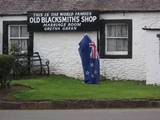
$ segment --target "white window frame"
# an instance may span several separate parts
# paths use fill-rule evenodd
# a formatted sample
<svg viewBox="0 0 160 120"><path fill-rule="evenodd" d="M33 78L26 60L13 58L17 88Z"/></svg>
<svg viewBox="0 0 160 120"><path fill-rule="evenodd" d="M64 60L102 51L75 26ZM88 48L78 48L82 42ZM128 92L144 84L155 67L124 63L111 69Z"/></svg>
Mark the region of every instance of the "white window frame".
<svg viewBox="0 0 160 120"><path fill-rule="evenodd" d="M126 37L107 37L108 35L107 36L108 30L107 32L108 28L108 25L121 25L122 23L122 25L126 23L121 22L119 23L106 23L105 26L105 42L106 40L105 45L105 54L108 55L128 55L128 50L126 51L107 51L107 39L110 38L115 38L119 39L122 38L129 39L128 34L130 33L128 33Z"/></svg>
<svg viewBox="0 0 160 120"><path fill-rule="evenodd" d="M24 39L25 41L26 39L29 40L29 35L28 33L28 37L20 37L20 32L21 34L20 29L21 26L26 26L27 28L27 25L25 24L13 24L12 26L12 24L8 26L8 50L10 53L11 45L11 39L15 40L13 39L19 40L17 39L22 40ZM11 33L10 35L11 31L11 27L14 26L18 26L20 28L18 29L19 31L18 30L19 34L18 37L11 37ZM28 51L27 50L27 52L28 52Z"/></svg>

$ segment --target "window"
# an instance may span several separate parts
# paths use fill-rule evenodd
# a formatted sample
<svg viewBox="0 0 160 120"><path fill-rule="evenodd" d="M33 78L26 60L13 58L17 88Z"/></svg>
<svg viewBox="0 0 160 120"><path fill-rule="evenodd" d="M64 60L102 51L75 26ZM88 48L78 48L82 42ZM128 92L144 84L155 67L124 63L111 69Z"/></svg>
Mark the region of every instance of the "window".
<svg viewBox="0 0 160 120"><path fill-rule="evenodd" d="M131 58L132 56L132 21L130 20L104 20L106 21L102 21L100 43L100 54L101 58Z"/></svg>
<svg viewBox="0 0 160 120"><path fill-rule="evenodd" d="M3 21L3 54L7 54L11 53L11 47L13 51L13 48L18 48L17 52L18 51L20 53L26 53L27 51L28 55L32 55L33 53L33 39L34 35L33 32L28 32L27 27L28 29L27 22L28 21Z"/></svg>
<svg viewBox="0 0 160 120"><path fill-rule="evenodd" d="M27 30L27 25L9 25L8 28L8 34L9 32L8 37L9 49L9 53L14 52L12 51L17 52L21 54L22 53L28 53L28 47L27 43L29 42L27 42L29 38L29 34Z"/></svg>

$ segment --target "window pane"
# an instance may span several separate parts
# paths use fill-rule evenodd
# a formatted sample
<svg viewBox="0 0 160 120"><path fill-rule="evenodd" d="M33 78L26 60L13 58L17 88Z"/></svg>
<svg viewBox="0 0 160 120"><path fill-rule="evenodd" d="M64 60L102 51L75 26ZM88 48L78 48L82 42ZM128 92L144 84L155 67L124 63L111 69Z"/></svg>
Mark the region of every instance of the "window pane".
<svg viewBox="0 0 160 120"><path fill-rule="evenodd" d="M19 26L10 26L10 37L19 37Z"/></svg>
<svg viewBox="0 0 160 120"><path fill-rule="evenodd" d="M128 51L128 40L126 39L117 39L116 44L116 50L119 51Z"/></svg>
<svg viewBox="0 0 160 120"><path fill-rule="evenodd" d="M116 31L115 29L116 33L116 36L114 37L122 37L121 25L116 25Z"/></svg>
<svg viewBox="0 0 160 120"><path fill-rule="evenodd" d="M23 52L27 53L27 39L15 39L13 40L12 38L10 44L11 44L10 51L13 52L14 51L20 53L23 51Z"/></svg>
<svg viewBox="0 0 160 120"><path fill-rule="evenodd" d="M116 48L116 41L118 40L114 39L107 39L107 51L117 51Z"/></svg>
<svg viewBox="0 0 160 120"><path fill-rule="evenodd" d="M116 35L116 25L107 25L107 36L110 37L115 37Z"/></svg>
<svg viewBox="0 0 160 120"><path fill-rule="evenodd" d="M16 52L20 52L20 48L19 45L18 40L14 39L16 40L10 40L10 52L15 53Z"/></svg>
<svg viewBox="0 0 160 120"><path fill-rule="evenodd" d="M128 37L128 28L127 24L117 23L113 24L107 24L107 37Z"/></svg>
<svg viewBox="0 0 160 120"><path fill-rule="evenodd" d="M107 49L107 51L128 51L128 40L126 39L121 39L117 38L115 39L107 39L106 45Z"/></svg>
<svg viewBox="0 0 160 120"><path fill-rule="evenodd" d="M20 26L20 37L29 37L29 34L27 30L27 26Z"/></svg>
<svg viewBox="0 0 160 120"><path fill-rule="evenodd" d="M128 26L125 24L117 24L116 29L116 36L114 37L128 37Z"/></svg>
<svg viewBox="0 0 160 120"><path fill-rule="evenodd" d="M126 25L122 25L121 28L122 33L122 37L128 37L128 26Z"/></svg>

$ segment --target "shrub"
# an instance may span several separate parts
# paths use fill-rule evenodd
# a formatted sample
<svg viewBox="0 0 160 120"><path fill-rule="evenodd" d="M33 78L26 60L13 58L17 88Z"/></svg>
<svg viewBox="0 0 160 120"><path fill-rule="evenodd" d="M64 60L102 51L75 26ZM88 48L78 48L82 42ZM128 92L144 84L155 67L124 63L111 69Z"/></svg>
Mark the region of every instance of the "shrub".
<svg viewBox="0 0 160 120"><path fill-rule="evenodd" d="M1 87L6 87L9 83L7 79L12 68L14 64L15 59L14 58L13 56L9 55L0 55L0 79Z"/></svg>

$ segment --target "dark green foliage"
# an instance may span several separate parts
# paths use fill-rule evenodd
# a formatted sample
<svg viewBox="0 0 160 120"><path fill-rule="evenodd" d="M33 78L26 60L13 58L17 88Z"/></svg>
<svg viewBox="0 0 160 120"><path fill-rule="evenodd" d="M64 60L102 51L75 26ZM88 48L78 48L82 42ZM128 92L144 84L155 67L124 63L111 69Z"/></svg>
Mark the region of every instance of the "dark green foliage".
<svg viewBox="0 0 160 120"><path fill-rule="evenodd" d="M14 58L13 56L9 55L0 55L0 79L1 87L6 87L9 83L9 81L7 79L12 68L14 64L15 59Z"/></svg>

